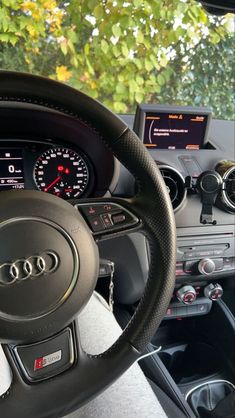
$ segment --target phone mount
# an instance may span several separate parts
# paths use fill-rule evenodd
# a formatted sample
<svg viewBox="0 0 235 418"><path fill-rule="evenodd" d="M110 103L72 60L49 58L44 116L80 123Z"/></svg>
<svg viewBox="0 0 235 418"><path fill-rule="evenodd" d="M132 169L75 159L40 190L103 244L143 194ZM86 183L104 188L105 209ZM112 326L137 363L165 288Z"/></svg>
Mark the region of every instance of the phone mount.
<svg viewBox="0 0 235 418"><path fill-rule="evenodd" d="M220 175L215 171L209 170L202 173L197 179L196 185L196 189L200 196L201 197L202 207L200 218L200 223L205 224L209 224L216 225L217 221L213 219L213 206L215 203L217 197L221 190L223 181Z"/></svg>

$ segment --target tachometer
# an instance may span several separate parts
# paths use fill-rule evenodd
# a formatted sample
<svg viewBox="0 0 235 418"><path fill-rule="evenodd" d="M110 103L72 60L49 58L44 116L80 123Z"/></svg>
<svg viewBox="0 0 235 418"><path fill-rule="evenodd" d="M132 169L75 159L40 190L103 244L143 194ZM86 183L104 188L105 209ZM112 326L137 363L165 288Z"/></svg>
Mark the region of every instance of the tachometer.
<svg viewBox="0 0 235 418"><path fill-rule="evenodd" d="M86 163L83 157L78 153L70 149L61 147L55 147L44 152L37 160L34 169L34 176L35 182L39 190L53 194L59 197L67 199L70 198L78 198L84 193L88 186L89 180L89 171Z"/></svg>

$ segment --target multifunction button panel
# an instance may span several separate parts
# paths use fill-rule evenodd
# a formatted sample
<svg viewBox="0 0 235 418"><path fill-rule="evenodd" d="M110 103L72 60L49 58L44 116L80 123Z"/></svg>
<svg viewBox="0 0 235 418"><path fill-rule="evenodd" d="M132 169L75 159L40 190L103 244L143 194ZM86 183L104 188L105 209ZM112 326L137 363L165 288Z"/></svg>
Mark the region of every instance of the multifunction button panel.
<svg viewBox="0 0 235 418"><path fill-rule="evenodd" d="M99 234L113 232L133 227L138 224L139 221L137 217L135 216L125 208L120 205L115 203L108 203L80 204L76 205L77 209L82 213L89 225L94 234Z"/></svg>

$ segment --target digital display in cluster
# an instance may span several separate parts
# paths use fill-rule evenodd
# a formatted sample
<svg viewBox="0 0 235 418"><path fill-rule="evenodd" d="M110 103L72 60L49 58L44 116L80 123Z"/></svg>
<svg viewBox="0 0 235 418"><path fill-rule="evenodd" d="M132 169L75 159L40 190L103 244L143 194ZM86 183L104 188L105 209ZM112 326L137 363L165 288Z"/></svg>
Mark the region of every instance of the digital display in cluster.
<svg viewBox="0 0 235 418"><path fill-rule="evenodd" d="M17 189L24 189L24 170L22 150L14 148L14 149L0 149L0 190Z"/></svg>

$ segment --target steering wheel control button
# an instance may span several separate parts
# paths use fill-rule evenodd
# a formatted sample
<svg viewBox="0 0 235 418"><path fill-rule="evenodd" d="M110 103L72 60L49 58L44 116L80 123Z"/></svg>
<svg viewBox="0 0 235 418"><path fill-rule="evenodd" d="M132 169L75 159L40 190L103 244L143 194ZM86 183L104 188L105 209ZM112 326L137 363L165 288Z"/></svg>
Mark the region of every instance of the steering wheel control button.
<svg viewBox="0 0 235 418"><path fill-rule="evenodd" d="M191 304L195 301L196 297L196 291L193 286L189 285L186 285L181 288L176 292L176 296L179 301L182 302L187 305Z"/></svg>
<svg viewBox="0 0 235 418"><path fill-rule="evenodd" d="M204 288L204 293L205 297L206 297L212 300L213 301L215 301L221 298L223 294L223 289L220 284L216 283L216 284L211 283Z"/></svg>
<svg viewBox="0 0 235 418"><path fill-rule="evenodd" d="M101 218L99 217L101 216L90 216L89 218L88 216L88 221L89 225L94 233L96 232L100 232L104 230L104 226Z"/></svg>
<svg viewBox="0 0 235 418"><path fill-rule="evenodd" d="M125 214L120 213L122 214L113 215L112 218L113 224L118 225L116 224L120 224L126 221L126 217Z"/></svg>
<svg viewBox="0 0 235 418"><path fill-rule="evenodd" d="M67 328L56 336L41 342L29 345L16 346L13 349L14 354L24 376L28 381L33 382L44 380L61 373L69 368L73 365L75 359L74 356L74 350L72 332L70 328Z"/></svg>
<svg viewBox="0 0 235 418"><path fill-rule="evenodd" d="M117 209L115 206L115 205L107 203L108 204L103 204L85 205L79 205L79 209L86 217L103 214L104 213L111 213L117 211Z"/></svg>
<svg viewBox="0 0 235 418"><path fill-rule="evenodd" d="M102 203L86 204L84 203L75 205L76 208L83 214L89 225L93 233L96 234L100 233L104 234L110 232L115 232L126 228L130 228L135 225L139 222L138 218L136 217L130 212L121 206L122 205L106 202L108 203Z"/></svg>
<svg viewBox="0 0 235 418"><path fill-rule="evenodd" d="M113 225L113 223L109 214L107 213L104 214L103 215L102 213L101 218L104 224L105 228L111 228Z"/></svg>

